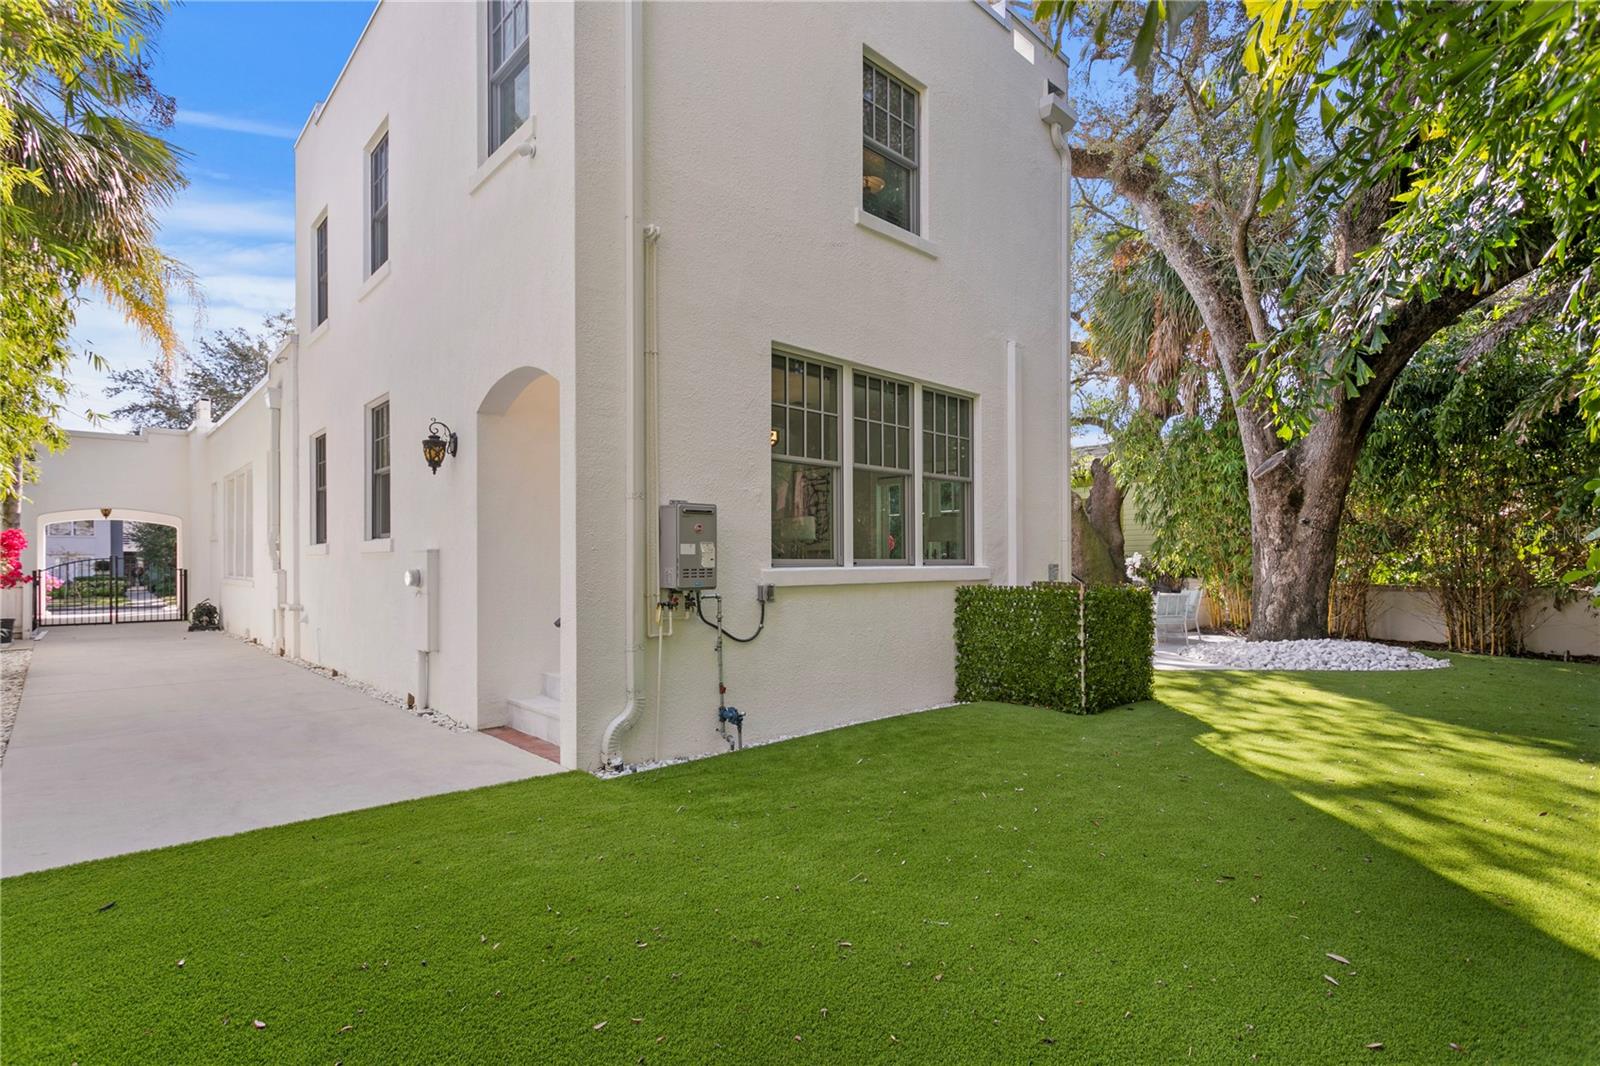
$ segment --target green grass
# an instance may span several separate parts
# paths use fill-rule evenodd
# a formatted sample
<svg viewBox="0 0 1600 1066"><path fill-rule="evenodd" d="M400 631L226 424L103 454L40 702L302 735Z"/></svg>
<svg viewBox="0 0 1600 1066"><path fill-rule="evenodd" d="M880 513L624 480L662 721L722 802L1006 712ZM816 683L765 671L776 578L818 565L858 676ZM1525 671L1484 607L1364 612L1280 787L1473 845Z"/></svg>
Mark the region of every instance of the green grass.
<svg viewBox="0 0 1600 1066"><path fill-rule="evenodd" d="M575 774L458 794L11 879L0 888L0 1056L7 1062L753 1062L1428 1062L1513 1062L1593 1062L1600 1042L1599 669L1586 666L1460 658L1450 671L1364 675L1161 674L1156 701L1086 718L987 704L871 724L608 783Z"/></svg>

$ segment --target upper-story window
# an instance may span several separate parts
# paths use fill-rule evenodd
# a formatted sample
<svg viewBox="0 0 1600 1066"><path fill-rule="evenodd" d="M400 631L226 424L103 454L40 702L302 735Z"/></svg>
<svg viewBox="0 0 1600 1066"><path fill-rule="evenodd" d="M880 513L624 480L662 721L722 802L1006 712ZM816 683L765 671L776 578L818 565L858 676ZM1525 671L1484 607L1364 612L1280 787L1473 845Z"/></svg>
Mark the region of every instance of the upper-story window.
<svg viewBox="0 0 1600 1066"><path fill-rule="evenodd" d="M369 275L387 262L389 249L389 199L388 195L389 141L386 132L372 150L369 157L370 206L369 261Z"/></svg>
<svg viewBox="0 0 1600 1066"><path fill-rule="evenodd" d="M862 209L870 214L911 232L918 232L919 98L917 90L868 59L863 60L863 141Z"/></svg>
<svg viewBox="0 0 1600 1066"><path fill-rule="evenodd" d="M328 281L329 277L328 258L328 223L325 216L317 225L315 231L315 252L316 286L314 314L314 323L319 326L328 319Z"/></svg>
<svg viewBox="0 0 1600 1066"><path fill-rule="evenodd" d="M323 545L327 543L328 510L327 503L327 433L316 434L312 439L311 456L311 519L310 542L315 545Z"/></svg>
<svg viewBox="0 0 1600 1066"><path fill-rule="evenodd" d="M488 150L491 154L530 117L530 87L528 29L528 8L526 0L488 0Z"/></svg>

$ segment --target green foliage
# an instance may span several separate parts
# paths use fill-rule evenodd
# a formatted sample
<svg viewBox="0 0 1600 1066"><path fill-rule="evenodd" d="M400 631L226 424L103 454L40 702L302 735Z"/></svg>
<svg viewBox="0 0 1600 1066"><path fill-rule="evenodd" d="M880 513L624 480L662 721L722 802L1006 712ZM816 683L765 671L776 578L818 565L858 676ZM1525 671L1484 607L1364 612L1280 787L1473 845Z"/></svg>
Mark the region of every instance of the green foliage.
<svg viewBox="0 0 1600 1066"><path fill-rule="evenodd" d="M1154 621L1152 597L1147 589L1123 585L1091 587L1086 590L1084 604L1086 641L1084 651L1085 698L1088 709L1092 712L1152 698L1153 686Z"/></svg>
<svg viewBox="0 0 1600 1066"><path fill-rule="evenodd" d="M1222 604L1225 623L1239 629L1248 625L1252 566L1251 524L1245 460L1235 418L1182 417L1164 427L1160 420L1143 414L1134 418L1114 444L1120 474L1134 501L1136 515L1155 533L1151 549L1146 554L1146 570L1173 578L1200 577L1212 602Z"/></svg>
<svg viewBox="0 0 1600 1066"><path fill-rule="evenodd" d="M1584 485L1585 472L1600 467L1600 447L1589 439L1575 404L1523 423L1519 432L1505 428L1547 380L1551 364L1570 340L1540 325L1462 369L1461 354L1478 323L1468 323L1428 347L1406 368L1375 422L1348 504L1343 550L1352 551L1354 569L1368 568L1374 580L1436 589L1453 649L1514 654L1522 644L1524 611L1535 590L1559 588L1563 576L1583 562L1582 536L1596 520L1595 501Z"/></svg>
<svg viewBox="0 0 1600 1066"><path fill-rule="evenodd" d="M292 316L286 311L266 317L259 332L251 333L243 329L218 330L199 341L199 352L184 356L178 375L159 358L146 366L110 371L107 395L131 398L111 414L138 427L186 428L192 424L195 403L203 398L211 403L214 416L219 418L234 407L266 374L270 358L292 329Z"/></svg>
<svg viewBox="0 0 1600 1066"><path fill-rule="evenodd" d="M1073 712L1080 708L1078 591L1070 585L1023 586L965 585L955 590L956 699L969 702L988 700Z"/></svg>
<svg viewBox="0 0 1600 1066"><path fill-rule="evenodd" d="M968 702L999 701L1077 713L1095 713L1115 706L1150 698L1152 681L1153 619L1150 593L1130 586L1107 586L1084 590L1069 584L1040 583L1027 587L971 585L957 588L955 614L957 699ZM1081 649L1084 673L1080 686L1080 605L1086 646Z"/></svg>
<svg viewBox="0 0 1600 1066"><path fill-rule="evenodd" d="M0 26L0 368L0 468L5 469L4 495L13 512L39 447L60 448L65 438L53 424L68 394L66 372L73 354L68 345L80 286L91 285L171 358L179 347L168 313L168 286L193 284L182 267L157 249L158 212L184 184L176 150L156 132L172 122L173 101L155 90L140 51L145 40L159 28L165 5L144 0L7 0Z"/></svg>

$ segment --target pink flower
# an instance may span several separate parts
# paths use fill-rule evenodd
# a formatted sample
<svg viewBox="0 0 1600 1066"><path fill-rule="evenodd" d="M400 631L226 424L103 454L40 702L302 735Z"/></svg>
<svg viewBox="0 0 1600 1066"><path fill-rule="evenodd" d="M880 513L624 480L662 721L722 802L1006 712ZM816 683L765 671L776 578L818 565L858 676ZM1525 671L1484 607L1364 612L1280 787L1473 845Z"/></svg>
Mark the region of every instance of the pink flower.
<svg viewBox="0 0 1600 1066"><path fill-rule="evenodd" d="M23 572L21 562L21 551L29 544L21 529L11 528L0 532L0 589L9 589L32 582L32 576Z"/></svg>

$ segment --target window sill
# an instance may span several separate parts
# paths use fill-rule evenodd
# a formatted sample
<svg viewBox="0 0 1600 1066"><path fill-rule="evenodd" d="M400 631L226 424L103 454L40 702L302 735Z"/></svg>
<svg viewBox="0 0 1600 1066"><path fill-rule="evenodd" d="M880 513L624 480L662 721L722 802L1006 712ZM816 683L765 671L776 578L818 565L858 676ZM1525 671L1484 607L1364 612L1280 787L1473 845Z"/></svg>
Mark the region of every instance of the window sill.
<svg viewBox="0 0 1600 1066"><path fill-rule="evenodd" d="M358 302L364 300L370 292L387 279L390 273L390 259L386 261L370 274L363 283L357 295Z"/></svg>
<svg viewBox="0 0 1600 1066"><path fill-rule="evenodd" d="M878 218L859 207L854 208L854 221L857 226L916 251L932 259L937 259L939 255L938 245L916 234Z"/></svg>
<svg viewBox="0 0 1600 1066"><path fill-rule="evenodd" d="M326 556L330 552L327 543L319 543L317 544L309 544L304 548L303 553L306 556Z"/></svg>
<svg viewBox="0 0 1600 1066"><path fill-rule="evenodd" d="M389 553L393 550L391 538L363 540L360 550L363 554L378 554Z"/></svg>
<svg viewBox="0 0 1600 1066"><path fill-rule="evenodd" d="M229 586L246 587L254 587L254 581L252 577L230 577L224 577L224 584Z"/></svg>
<svg viewBox="0 0 1600 1066"><path fill-rule="evenodd" d="M323 338L328 332L331 322L331 316L315 327L307 337L304 342L305 346L310 346Z"/></svg>
<svg viewBox="0 0 1600 1066"><path fill-rule="evenodd" d="M468 184L468 196L473 195L511 160L519 155L519 150L526 146L530 149L529 158L533 158L533 150L536 146L536 116L531 116L524 124L510 134L502 144L482 162L470 178Z"/></svg>
<svg viewBox="0 0 1600 1066"><path fill-rule="evenodd" d="M909 583L973 583L989 581L991 574L990 567L969 565L927 566L901 566L871 567L770 567L762 570L760 579L763 583L791 587Z"/></svg>

